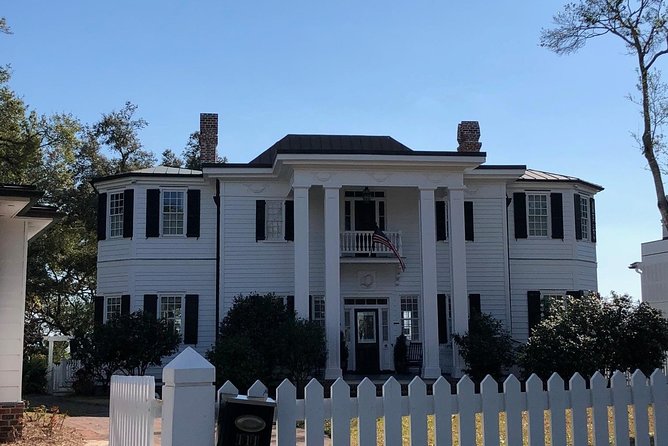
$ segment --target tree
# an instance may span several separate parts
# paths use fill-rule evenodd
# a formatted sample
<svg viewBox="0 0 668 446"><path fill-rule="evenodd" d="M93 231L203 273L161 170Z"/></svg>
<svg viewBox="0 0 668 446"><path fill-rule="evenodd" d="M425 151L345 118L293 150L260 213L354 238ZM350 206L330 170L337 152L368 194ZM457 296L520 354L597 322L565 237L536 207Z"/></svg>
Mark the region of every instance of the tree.
<svg viewBox="0 0 668 446"><path fill-rule="evenodd" d="M666 144L662 132L663 126L668 119L668 90L660 77L660 72L656 67L657 60L668 53L668 4L661 0L580 0L566 5L563 11L554 16L554 28L542 31L541 45L559 54L569 54L583 47L588 40L605 35L613 35L623 43L628 53L636 59L638 80L636 87L640 94L640 99L636 103L640 106L643 124L641 134L634 136L647 162L653 178L658 207L664 227L668 229L668 206L662 176L666 169L660 165L660 158L666 154Z"/></svg>
<svg viewBox="0 0 668 446"><path fill-rule="evenodd" d="M590 377L596 371L609 374L616 370L631 371L639 369L648 374L663 363L664 353L668 348L668 320L662 317L660 311L652 308L646 303L635 303L629 296L613 293L609 299L603 299L594 294L582 297L567 296L550 301L550 314L536 326L520 356L520 362L526 374L535 373L546 379L555 371L566 379L576 372Z"/></svg>
<svg viewBox="0 0 668 446"><path fill-rule="evenodd" d="M190 134L187 143L183 150L181 155L184 160L184 167L188 169L201 170L202 166L200 155L200 135L199 130ZM226 163L228 158L216 156L216 163Z"/></svg>
<svg viewBox="0 0 668 446"><path fill-rule="evenodd" d="M182 159L177 156L173 151L169 149L165 149L162 153L162 158L160 162L160 166L174 167L178 168L183 166L184 163Z"/></svg>

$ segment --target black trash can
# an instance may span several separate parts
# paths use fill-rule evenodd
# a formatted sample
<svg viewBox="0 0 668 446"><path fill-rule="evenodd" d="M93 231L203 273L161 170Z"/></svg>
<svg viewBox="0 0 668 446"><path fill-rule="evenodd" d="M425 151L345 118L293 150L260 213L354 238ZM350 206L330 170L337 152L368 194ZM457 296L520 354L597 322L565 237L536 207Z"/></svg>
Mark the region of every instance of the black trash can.
<svg viewBox="0 0 668 446"><path fill-rule="evenodd" d="M218 420L218 437L217 446L270 446L274 415L276 405L275 401L269 398L250 398L243 395L227 397L223 395L220 402Z"/></svg>

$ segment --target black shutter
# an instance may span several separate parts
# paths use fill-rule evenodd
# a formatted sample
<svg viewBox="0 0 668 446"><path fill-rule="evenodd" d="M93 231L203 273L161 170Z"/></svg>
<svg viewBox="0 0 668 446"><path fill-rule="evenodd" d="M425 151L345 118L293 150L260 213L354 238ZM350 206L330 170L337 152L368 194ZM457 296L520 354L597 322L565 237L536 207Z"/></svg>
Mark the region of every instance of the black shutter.
<svg viewBox="0 0 668 446"><path fill-rule="evenodd" d="M185 295L185 311L184 320L183 343L192 345L197 344L198 338L199 295L193 294Z"/></svg>
<svg viewBox="0 0 668 446"><path fill-rule="evenodd" d="M482 314L481 307L481 299L480 294L469 294L469 318L470 318L474 315L480 316Z"/></svg>
<svg viewBox="0 0 668 446"><path fill-rule="evenodd" d="M447 325L447 296L444 294L437 294L437 304L438 326L438 334L439 344L447 344L447 334L448 330Z"/></svg>
<svg viewBox="0 0 668 446"><path fill-rule="evenodd" d="M130 310L131 296L129 295L122 295L121 298L121 314L124 315L130 314Z"/></svg>
<svg viewBox="0 0 668 446"><path fill-rule="evenodd" d="M294 241L294 201L285 201L285 228L284 239L290 241Z"/></svg>
<svg viewBox="0 0 668 446"><path fill-rule="evenodd" d="M563 199L561 193L550 193L551 209L551 215L552 237L554 239L564 239L563 224Z"/></svg>
<svg viewBox="0 0 668 446"><path fill-rule="evenodd" d="M104 296L94 296L94 324L102 324L104 317L104 308L105 300Z"/></svg>
<svg viewBox="0 0 668 446"><path fill-rule="evenodd" d="M465 229L465 240L470 241L474 241L474 223L473 202L471 201L465 201L464 204Z"/></svg>
<svg viewBox="0 0 668 446"><path fill-rule="evenodd" d="M513 193L514 219L514 225L515 237L516 239L527 238L526 206L526 197L525 193Z"/></svg>
<svg viewBox="0 0 668 446"><path fill-rule="evenodd" d="M443 240L447 240L446 218L445 201L435 201L436 226L436 240L439 241Z"/></svg>
<svg viewBox="0 0 668 446"><path fill-rule="evenodd" d="M571 291L566 291L566 295L567 295L578 298L583 297L584 294L582 290L569 290Z"/></svg>
<svg viewBox="0 0 668 446"><path fill-rule="evenodd" d="M144 294L144 302L143 309L144 313L153 315L157 317L157 306L158 296L155 294Z"/></svg>
<svg viewBox="0 0 668 446"><path fill-rule="evenodd" d="M256 200L256 241L265 240L265 200Z"/></svg>
<svg viewBox="0 0 668 446"><path fill-rule="evenodd" d="M107 203L107 193L102 193L98 195L97 223L97 236L98 240L104 240L106 239Z"/></svg>
<svg viewBox="0 0 668 446"><path fill-rule="evenodd" d="M292 314L293 316L295 309L295 303L294 296L292 295L288 295L286 298L286 305L287 309L291 316Z"/></svg>
<svg viewBox="0 0 668 446"><path fill-rule="evenodd" d="M574 194L574 216L575 228L576 240L581 240L582 238L581 212L581 205L580 200L581 198L579 194Z"/></svg>
<svg viewBox="0 0 668 446"><path fill-rule="evenodd" d="M528 291L527 294L528 328L529 326L529 336L531 336L533 330L536 325L540 323L541 317L541 295L540 291Z"/></svg>
<svg viewBox="0 0 668 446"><path fill-rule="evenodd" d="M134 199L134 189L128 189L124 191L123 216L123 237L129 238L133 238L133 221Z"/></svg>
<svg viewBox="0 0 668 446"><path fill-rule="evenodd" d="M197 189L187 190L187 229L186 236L198 238L200 235L200 211L201 191Z"/></svg>
<svg viewBox="0 0 668 446"><path fill-rule="evenodd" d="M146 208L146 237L159 237L160 227L160 189L147 189Z"/></svg>
<svg viewBox="0 0 668 446"><path fill-rule="evenodd" d="M592 242L596 242L596 225L595 206L595 202L594 198L590 198L590 213L591 235L591 240Z"/></svg>

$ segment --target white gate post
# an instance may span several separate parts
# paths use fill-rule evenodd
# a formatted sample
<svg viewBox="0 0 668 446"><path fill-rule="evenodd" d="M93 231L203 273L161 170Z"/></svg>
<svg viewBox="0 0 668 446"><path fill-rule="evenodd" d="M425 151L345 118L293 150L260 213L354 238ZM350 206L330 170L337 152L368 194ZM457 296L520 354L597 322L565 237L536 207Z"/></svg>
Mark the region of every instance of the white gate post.
<svg viewBox="0 0 668 446"><path fill-rule="evenodd" d="M162 432L161 445L168 446L186 445L191 446L210 446L214 444L215 376L215 367L189 346L168 364L163 368L163 387Z"/></svg>

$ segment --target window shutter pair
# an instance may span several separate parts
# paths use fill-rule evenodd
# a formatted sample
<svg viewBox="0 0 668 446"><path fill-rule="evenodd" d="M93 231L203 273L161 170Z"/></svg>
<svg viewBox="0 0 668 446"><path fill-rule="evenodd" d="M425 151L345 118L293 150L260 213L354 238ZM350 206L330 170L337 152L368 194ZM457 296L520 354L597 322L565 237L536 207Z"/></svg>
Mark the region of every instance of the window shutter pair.
<svg viewBox="0 0 668 446"><path fill-rule="evenodd" d="M256 200L256 241L266 240L265 226L266 204L266 200ZM284 201L285 217L284 239L288 241L294 241L294 201Z"/></svg>
<svg viewBox="0 0 668 446"><path fill-rule="evenodd" d="M134 199L134 189L128 189L123 192L124 196L123 211L123 238L132 238L133 234L133 221ZM97 236L98 240L106 240L107 224L107 193L99 193L98 198L97 223Z"/></svg>
<svg viewBox="0 0 668 446"><path fill-rule="evenodd" d="M160 201L160 189L148 189L146 203L146 238L160 237L160 210L161 206ZM201 191L197 189L189 189L187 192L186 236L196 238L200 237L200 215Z"/></svg>
<svg viewBox="0 0 668 446"><path fill-rule="evenodd" d="M94 296L94 324L102 324L104 321L104 316L105 296ZM130 313L130 295L121 295L121 314L125 315Z"/></svg>
<svg viewBox="0 0 668 446"><path fill-rule="evenodd" d="M436 241L447 240L447 216L445 202L443 201L436 201L435 204L436 226ZM465 232L465 240L470 241L474 241L474 228L473 205L473 201L465 201L464 204Z"/></svg>
<svg viewBox="0 0 668 446"><path fill-rule="evenodd" d="M582 215L581 202L580 204L582 198L580 194L574 194L574 215L576 238L578 240L582 240L583 236L582 231ZM590 239L592 242L596 242L596 225L595 206L595 202L594 198L589 198L590 228Z"/></svg>
<svg viewBox="0 0 668 446"><path fill-rule="evenodd" d="M185 302L183 308L184 314L183 343L192 345L197 344L198 336L199 302L199 295L195 294L187 294L185 297ZM158 295L154 294L144 294L144 313L153 315L157 317L158 313Z"/></svg>
<svg viewBox="0 0 668 446"><path fill-rule="evenodd" d="M522 192L513 194L514 223L515 239L524 239L528 238L527 223L526 194ZM564 239L563 224L563 198L561 193L550 193L550 218L552 230L551 238L556 239Z"/></svg>

